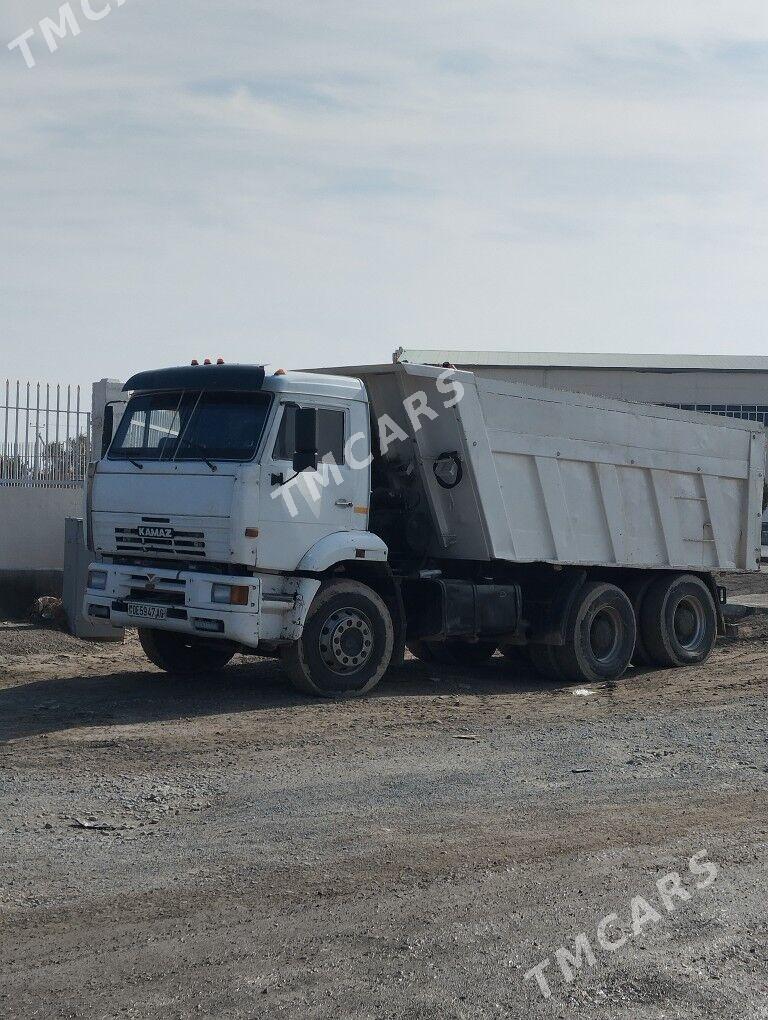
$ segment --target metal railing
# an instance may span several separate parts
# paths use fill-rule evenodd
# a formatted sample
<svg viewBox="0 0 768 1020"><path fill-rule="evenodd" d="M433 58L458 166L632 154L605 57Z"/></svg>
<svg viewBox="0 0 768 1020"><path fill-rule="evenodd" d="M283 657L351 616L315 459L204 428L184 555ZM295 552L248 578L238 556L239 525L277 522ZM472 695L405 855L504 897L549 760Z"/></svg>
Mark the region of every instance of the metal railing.
<svg viewBox="0 0 768 1020"><path fill-rule="evenodd" d="M686 410L690 410L752 421L759 421L768 428L768 405L694 403L671 403L665 402L665 406Z"/></svg>
<svg viewBox="0 0 768 1020"><path fill-rule="evenodd" d="M0 394L0 486L18 486L64 488L76 488L82 486L87 473L91 440L91 416L79 387L35 383L6 380Z"/></svg>

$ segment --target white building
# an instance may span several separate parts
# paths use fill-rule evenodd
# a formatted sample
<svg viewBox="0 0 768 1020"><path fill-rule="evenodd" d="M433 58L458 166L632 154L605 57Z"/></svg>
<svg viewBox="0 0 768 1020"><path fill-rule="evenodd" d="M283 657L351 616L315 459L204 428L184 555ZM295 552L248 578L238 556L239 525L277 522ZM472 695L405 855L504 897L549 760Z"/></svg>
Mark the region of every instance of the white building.
<svg viewBox="0 0 768 1020"><path fill-rule="evenodd" d="M768 357L750 356L679 356L624 354L598 354L455 351L400 349L394 353L394 361L439 365L445 362L486 377L611 396L637 401L650 402L768 423Z"/></svg>

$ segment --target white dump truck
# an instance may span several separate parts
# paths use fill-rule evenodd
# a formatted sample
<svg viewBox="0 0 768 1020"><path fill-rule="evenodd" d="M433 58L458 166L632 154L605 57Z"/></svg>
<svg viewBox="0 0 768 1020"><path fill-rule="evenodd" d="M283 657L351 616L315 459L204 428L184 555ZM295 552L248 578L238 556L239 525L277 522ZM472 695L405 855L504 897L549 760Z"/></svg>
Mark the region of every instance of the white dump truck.
<svg viewBox="0 0 768 1020"><path fill-rule="evenodd" d="M511 660L525 655L546 678L585 681L616 679L633 663L664 666L702 662L724 626L718 572L759 570L765 439L761 424L576 393L478 379L472 373L407 364L267 375L263 366L196 365L142 372L127 381L128 405L88 483L88 538L94 554L83 607L86 615L137 629L148 659L169 672L209 671L223 667L237 651L280 656L292 681L302 691L325 696L368 692L406 649L432 663L477 664L500 650Z"/></svg>

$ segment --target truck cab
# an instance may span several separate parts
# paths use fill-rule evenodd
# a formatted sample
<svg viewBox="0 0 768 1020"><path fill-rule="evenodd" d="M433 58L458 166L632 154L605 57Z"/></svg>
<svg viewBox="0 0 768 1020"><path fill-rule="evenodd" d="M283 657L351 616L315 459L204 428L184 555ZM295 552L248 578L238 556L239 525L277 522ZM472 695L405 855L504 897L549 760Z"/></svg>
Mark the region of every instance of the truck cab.
<svg viewBox="0 0 768 1020"><path fill-rule="evenodd" d="M275 649L296 639L323 576L343 562L369 565L386 563L387 545L367 530L370 498L370 433L368 395L359 379L296 372L267 375L262 366L193 365L139 373L124 385L131 396L104 456L95 466L88 488L89 545L101 560L91 565L84 608L87 615L138 629L149 657L165 668L213 667L226 662L236 650Z"/></svg>

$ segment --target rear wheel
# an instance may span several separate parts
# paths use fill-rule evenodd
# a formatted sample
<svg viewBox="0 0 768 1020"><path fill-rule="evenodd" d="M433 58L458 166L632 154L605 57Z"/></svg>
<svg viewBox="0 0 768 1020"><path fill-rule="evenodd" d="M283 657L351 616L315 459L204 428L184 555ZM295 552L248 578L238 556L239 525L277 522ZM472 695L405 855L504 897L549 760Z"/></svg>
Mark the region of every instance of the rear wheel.
<svg viewBox="0 0 768 1020"><path fill-rule="evenodd" d="M651 585L643 601L640 619L640 627L644 645L652 662L661 666L678 666L699 663L707 658L715 642L717 631L717 615L713 597L705 583L694 575L679 574L660 578Z"/></svg>
<svg viewBox="0 0 768 1020"><path fill-rule="evenodd" d="M640 631L640 621L636 616L637 624L637 631L636 644L632 659L632 663L637 667L642 668L646 668L651 667L654 663L645 647Z"/></svg>
<svg viewBox="0 0 768 1020"><path fill-rule="evenodd" d="M601 582L590 582L582 588L567 622L565 646L555 648L555 658L563 679L590 682L618 679L629 666L634 651L636 635L636 623L632 605L626 593L614 585Z"/></svg>
<svg viewBox="0 0 768 1020"><path fill-rule="evenodd" d="M632 663L637 667L646 668L654 665L645 647L641 631L641 610L644 598L652 581L645 574L624 581L621 586L628 596L632 604L636 622L636 636L635 647L632 658Z"/></svg>
<svg viewBox="0 0 768 1020"><path fill-rule="evenodd" d="M383 676L391 660L394 643L394 630L390 614L383 600L367 585L351 580L333 580L322 585L311 604L300 639L280 651L283 664L294 686L302 692L325 697L362 695L371 690Z"/></svg>
<svg viewBox="0 0 768 1020"><path fill-rule="evenodd" d="M206 641L181 633L150 628L138 628L138 634L140 643L145 654L151 662L166 672L195 674L219 670L226 666L235 654L235 648L226 642L217 643Z"/></svg>

